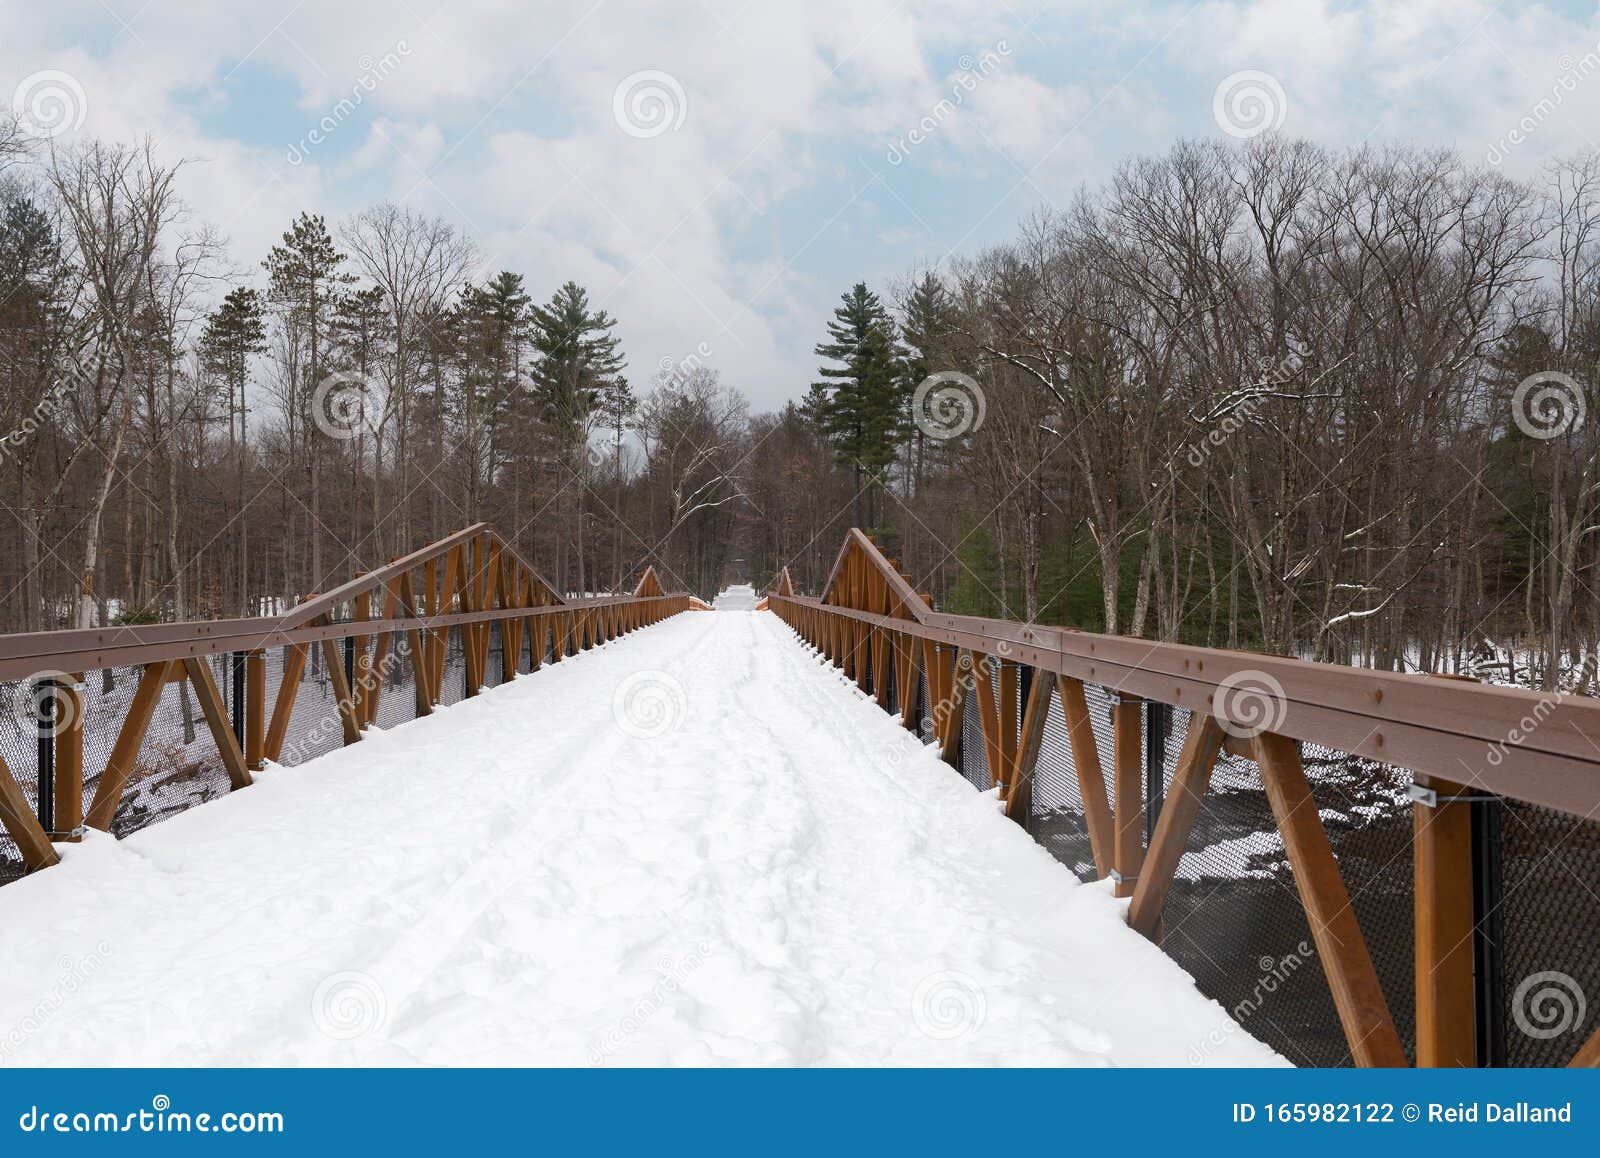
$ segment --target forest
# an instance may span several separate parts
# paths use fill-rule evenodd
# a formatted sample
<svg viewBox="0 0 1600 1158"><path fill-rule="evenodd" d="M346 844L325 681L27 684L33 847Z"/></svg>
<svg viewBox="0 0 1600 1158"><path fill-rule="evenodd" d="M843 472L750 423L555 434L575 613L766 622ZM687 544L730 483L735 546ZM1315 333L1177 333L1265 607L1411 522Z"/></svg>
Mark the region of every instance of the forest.
<svg viewBox="0 0 1600 1158"><path fill-rule="evenodd" d="M669 586L708 596L730 581L766 585L784 565L805 593L821 589L846 527L867 528L941 610L1593 693L1600 624L1592 583L1600 547L1600 418L1586 413L1600 345L1600 155L1572 156L1523 181L1445 150L1398 144L1339 150L1269 134L1243 142L1196 140L1125 162L1064 205L1039 209L1002 245L843 290L831 318L818 318L811 390L774 413L757 413L700 344L646 367L631 364L606 310L578 283L532 287L516 271L483 269L475 243L450 221L388 203L335 222L308 208L267 253L237 253L184 202L186 163L164 163L149 144L39 142L0 120L0 506L4 511L0 631L267 613L476 520L492 521L562 590L616 591L653 562Z"/></svg>

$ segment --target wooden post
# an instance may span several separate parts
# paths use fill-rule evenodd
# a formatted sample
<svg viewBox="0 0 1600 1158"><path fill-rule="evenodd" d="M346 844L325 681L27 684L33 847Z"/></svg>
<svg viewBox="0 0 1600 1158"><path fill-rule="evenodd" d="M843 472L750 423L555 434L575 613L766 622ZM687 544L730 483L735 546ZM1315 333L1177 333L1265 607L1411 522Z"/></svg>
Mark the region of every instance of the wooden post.
<svg viewBox="0 0 1600 1158"><path fill-rule="evenodd" d="M953 767L958 767L961 741L964 728L964 716L968 687L964 678L972 670L971 654L959 649L952 653L948 662L944 659L947 649L941 648L939 656L940 674L944 692L939 702L944 709L944 727L941 737L941 758Z"/></svg>
<svg viewBox="0 0 1600 1158"><path fill-rule="evenodd" d="M1128 925L1152 940L1156 939L1166 898L1197 817L1217 758L1227 734L1215 717L1197 712L1192 715L1171 785L1169 786L1129 909Z"/></svg>
<svg viewBox="0 0 1600 1158"><path fill-rule="evenodd" d="M1113 868L1113 823L1108 795L1082 682L1065 676L1057 676L1057 692L1061 699L1073 757L1073 763L1085 812L1085 821L1098 876L1105 878Z"/></svg>
<svg viewBox="0 0 1600 1158"><path fill-rule="evenodd" d="M374 637L371 653L370 668L361 700L363 709L359 718L363 728L375 725L385 681L385 673L392 661L391 657L398 645L398 633L383 632ZM400 577L392 578L386 584L381 618L388 619L401 617L399 590L404 574Z"/></svg>
<svg viewBox="0 0 1600 1158"><path fill-rule="evenodd" d="M368 721L368 696L371 685L373 637L356 635L352 640L355 651L353 670L354 685L352 689L353 705L358 727L364 726ZM360 622L368 621L371 616L371 592L360 592L353 601L353 620Z"/></svg>
<svg viewBox="0 0 1600 1158"><path fill-rule="evenodd" d="M1009 771L995 694L994 678L989 655L973 652L971 656L974 683L973 692L978 701L980 729L983 738L985 755L991 778L991 785L1003 784Z"/></svg>
<svg viewBox="0 0 1600 1158"><path fill-rule="evenodd" d="M527 618L529 636L530 672L538 672L544 663L544 654L549 636L548 615L532 615Z"/></svg>
<svg viewBox="0 0 1600 1158"><path fill-rule="evenodd" d="M1053 681L1049 672L1034 671L1021 726L1021 734L1009 778L1005 799L1007 816L1026 827L1030 821L1032 785L1053 691Z"/></svg>
<svg viewBox="0 0 1600 1158"><path fill-rule="evenodd" d="M1600 1067L1600 1027L1591 1036L1573 1058L1569 1064L1570 1068L1593 1068Z"/></svg>
<svg viewBox="0 0 1600 1158"><path fill-rule="evenodd" d="M910 730L915 730L921 725L917 717L919 704L918 688L919 676L913 640L908 635L896 632L895 637L895 651L900 660L897 675L902 726Z"/></svg>
<svg viewBox="0 0 1600 1158"><path fill-rule="evenodd" d="M1008 770L1014 766L1018 752L1019 732L1019 666L1002 658L999 663L999 675L997 703L997 713L1003 762Z"/></svg>
<svg viewBox="0 0 1600 1158"><path fill-rule="evenodd" d="M181 661L191 684L230 780L231 789L236 790L251 785L252 779L245 765L245 759L232 728L226 708L206 659L190 657Z"/></svg>
<svg viewBox="0 0 1600 1158"><path fill-rule="evenodd" d="M265 700L266 668L264 651L257 648L246 655L246 744L245 753L247 767L253 771L262 770L265 762Z"/></svg>
<svg viewBox="0 0 1600 1158"><path fill-rule="evenodd" d="M484 673L479 657L479 630L483 624L469 623L461 627L462 645L466 670L466 696L477 696L484 681ZM470 568L463 576L459 588L459 597L463 611L477 611L482 609L478 599L478 571L481 566L479 540L473 539L470 562L463 563Z"/></svg>
<svg viewBox="0 0 1600 1158"><path fill-rule="evenodd" d="M1472 1067L1476 1065L1474 970L1474 903L1472 881L1472 804L1461 798L1469 794L1464 786L1432 777L1418 777L1417 784L1436 793L1438 803L1413 802L1415 938L1416 1059L1418 1067Z"/></svg>
<svg viewBox="0 0 1600 1158"><path fill-rule="evenodd" d="M880 707L887 710L890 690L888 633L882 628L876 627L872 629L872 638L871 642L873 691L875 700Z"/></svg>
<svg viewBox="0 0 1600 1158"><path fill-rule="evenodd" d="M362 738L351 689L345 675L338 638L328 638L321 641L325 663L336 699L336 704L343 731L343 741L346 746L356 743Z"/></svg>
<svg viewBox="0 0 1600 1158"><path fill-rule="evenodd" d="M144 736L167 681L171 666L171 661L156 661L145 666L105 769L101 775L96 793L86 817L87 825L104 831L109 831L127 781L135 767Z"/></svg>
<svg viewBox="0 0 1600 1158"><path fill-rule="evenodd" d="M1406 1066L1406 1058L1309 785L1295 741L1271 732L1254 737L1254 747L1264 789L1274 814L1352 1056L1359 1066Z"/></svg>
<svg viewBox="0 0 1600 1158"><path fill-rule="evenodd" d="M432 714L432 706L428 632L412 628L406 633L410 653L414 692L414 715L419 718ZM397 606L402 616L417 619L420 615L410 572L406 571L400 576L397 588Z"/></svg>
<svg viewBox="0 0 1600 1158"><path fill-rule="evenodd" d="M59 862L59 857L30 806L20 786L2 757L0 757L0 822L16 843L26 865L30 871L51 866Z"/></svg>
<svg viewBox="0 0 1600 1158"><path fill-rule="evenodd" d="M265 759L275 762L280 759L294 705L303 673L308 653L309 643L296 643L288 648L285 655L284 666L270 724L265 738L264 751Z"/></svg>
<svg viewBox="0 0 1600 1158"><path fill-rule="evenodd" d="M56 687L58 702L56 717L60 721L54 740L55 779L54 812L56 833L51 834L53 840L65 842L80 842L83 823L83 751L84 673L70 673L69 679L58 683Z"/></svg>
<svg viewBox="0 0 1600 1158"><path fill-rule="evenodd" d="M1142 867L1144 832L1143 700L1119 693L1112 706L1114 742L1114 850L1115 896L1132 897Z"/></svg>
<svg viewBox="0 0 1600 1158"><path fill-rule="evenodd" d="M438 702L438 687L435 675L435 652L440 643L438 630L430 629L422 633L423 653L419 660L420 669L427 686L426 693L430 705ZM438 566L437 559L429 559L424 562L423 573L423 611L428 617L440 614Z"/></svg>

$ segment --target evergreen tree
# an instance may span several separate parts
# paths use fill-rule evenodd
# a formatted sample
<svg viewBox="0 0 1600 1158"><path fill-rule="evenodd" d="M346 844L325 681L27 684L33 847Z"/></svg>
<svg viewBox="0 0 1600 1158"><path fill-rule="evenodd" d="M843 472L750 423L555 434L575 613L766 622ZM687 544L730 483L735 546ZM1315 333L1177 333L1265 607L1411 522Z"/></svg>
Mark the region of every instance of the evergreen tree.
<svg viewBox="0 0 1600 1158"><path fill-rule="evenodd" d="M323 217L303 212L284 235L282 245L273 247L263 265L269 276L269 293L286 312L290 322L304 327L308 343L307 371L298 391L303 406L309 406L322 379L322 357L328 317L335 306L342 288L355 280L354 276L339 269L346 257L336 249ZM322 532L320 483L321 439L310 421L301 429L306 440L309 481L311 568L314 583L320 583L322 574Z"/></svg>
<svg viewBox="0 0 1600 1158"><path fill-rule="evenodd" d="M468 487L469 514L478 519L482 485L493 481L497 467L501 427L514 402L520 377L521 351L531 301L523 288L523 276L504 270L483 287L465 286L451 322L460 339L455 346L460 373L460 390L456 408L469 464Z"/></svg>
<svg viewBox="0 0 1600 1158"><path fill-rule="evenodd" d="M247 408L245 398L250 358L266 349L265 306L259 291L241 286L229 292L220 305L208 318L201 339L201 355L206 369L219 376L227 389L231 443L236 439L241 443L245 441Z"/></svg>
<svg viewBox="0 0 1600 1158"><path fill-rule="evenodd" d="M535 357L532 372L535 398L555 436L559 471L567 476L559 485L565 488L587 471L586 442L593 413L626 364L613 331L616 322L604 312L590 309L586 291L572 281L565 282L546 305L531 307L531 338ZM577 486L573 525L568 537L574 548L578 590L588 590L584 542L588 487ZM566 574L565 562L558 557L558 571Z"/></svg>
<svg viewBox="0 0 1600 1158"><path fill-rule="evenodd" d="M282 244L273 247L263 265L268 272L271 298L285 308L307 329L309 386L312 390L320 380L322 354L328 316L337 305L341 289L355 281L355 276L339 269L347 258L336 247L322 216L303 212L283 236Z"/></svg>
<svg viewBox="0 0 1600 1158"><path fill-rule="evenodd" d="M840 365L819 368L823 380L813 384L805 409L827 435L839 462L852 468L856 494L856 522L863 527L875 525L880 513L884 472L893 462L908 432L903 356L893 324L880 299L861 282L845 293L828 326L829 340L818 344L813 352Z"/></svg>
<svg viewBox="0 0 1600 1158"><path fill-rule="evenodd" d="M532 372L536 397L568 453L578 449L586 432L588 419L625 364L617 337L611 332L616 323L605 311L591 311L585 289L570 281L563 284L546 305L532 307L531 316L535 360Z"/></svg>
<svg viewBox="0 0 1600 1158"><path fill-rule="evenodd" d="M267 350L264 301L259 291L241 286L229 292L207 320L200 340L199 351L203 367L220 378L228 394L229 454L234 473L233 514L238 518L247 506L245 496L249 438L247 423L249 408L246 396L251 358ZM249 544L247 523L241 519L238 535L231 541L235 554L231 571L236 578L235 604L241 613L250 612L248 564Z"/></svg>
<svg viewBox="0 0 1600 1158"><path fill-rule="evenodd" d="M623 435L630 420L638 410L638 400L626 378L619 374L603 388L597 407L598 412L614 435L617 468L620 473L620 452Z"/></svg>
<svg viewBox="0 0 1600 1158"><path fill-rule="evenodd" d="M341 295L330 323L330 333L350 365L363 376L371 375L389 335L389 314L382 289L375 286Z"/></svg>

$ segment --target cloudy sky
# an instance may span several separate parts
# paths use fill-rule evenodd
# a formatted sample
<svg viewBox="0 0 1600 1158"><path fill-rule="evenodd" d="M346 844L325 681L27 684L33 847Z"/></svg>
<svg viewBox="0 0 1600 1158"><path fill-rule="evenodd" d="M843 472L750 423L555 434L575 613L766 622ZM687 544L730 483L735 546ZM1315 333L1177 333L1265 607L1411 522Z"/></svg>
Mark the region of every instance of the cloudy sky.
<svg viewBox="0 0 1600 1158"><path fill-rule="evenodd" d="M810 352L840 291L861 278L882 289L906 273L1007 238L1023 216L1105 176L1121 157L1164 149L1177 137L1253 132L1263 120L1328 144L1399 140L1447 145L1520 176L1600 135L1600 15L1595 4L1409 0L1400 3L1059 1L721 0L529 2L525 0L254 0L250 4L180 0L8 0L0 4L0 83L16 105L53 122L64 142L82 133L125 139L151 133L165 156L196 158L183 186L197 213L225 230L241 268L251 268L302 207L336 220L385 197L445 216L477 239L486 269L517 269L538 297L575 277L618 319L636 383L698 349L762 408L802 393L817 361Z"/></svg>

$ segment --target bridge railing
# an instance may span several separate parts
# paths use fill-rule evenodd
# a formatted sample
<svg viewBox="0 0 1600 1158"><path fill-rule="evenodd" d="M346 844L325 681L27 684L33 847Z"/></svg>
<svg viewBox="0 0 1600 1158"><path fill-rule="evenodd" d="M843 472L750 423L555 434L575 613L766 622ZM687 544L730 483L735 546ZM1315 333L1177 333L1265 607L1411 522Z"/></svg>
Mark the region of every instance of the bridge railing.
<svg viewBox="0 0 1600 1158"><path fill-rule="evenodd" d="M1600 1064L1600 822L1600 701L1433 676L1385 672L936 612L865 533L851 530L820 598L796 596L784 576L767 595L769 608L903 722L1085 880L1103 879L1128 905L1129 924L1164 947L1247 1029L1299 1064L1407 1065ZM1196 1062L1217 1043L1194 1042Z"/></svg>
<svg viewBox="0 0 1600 1158"><path fill-rule="evenodd" d="M88 826L120 836L245 786L270 761L290 766L361 740L364 731L424 716L488 688L689 608L688 595L665 592L653 568L647 567L632 594L576 599L563 596L487 524L476 524L298 605L282 616L0 635L0 884L58 861L54 844L79 840Z"/></svg>

